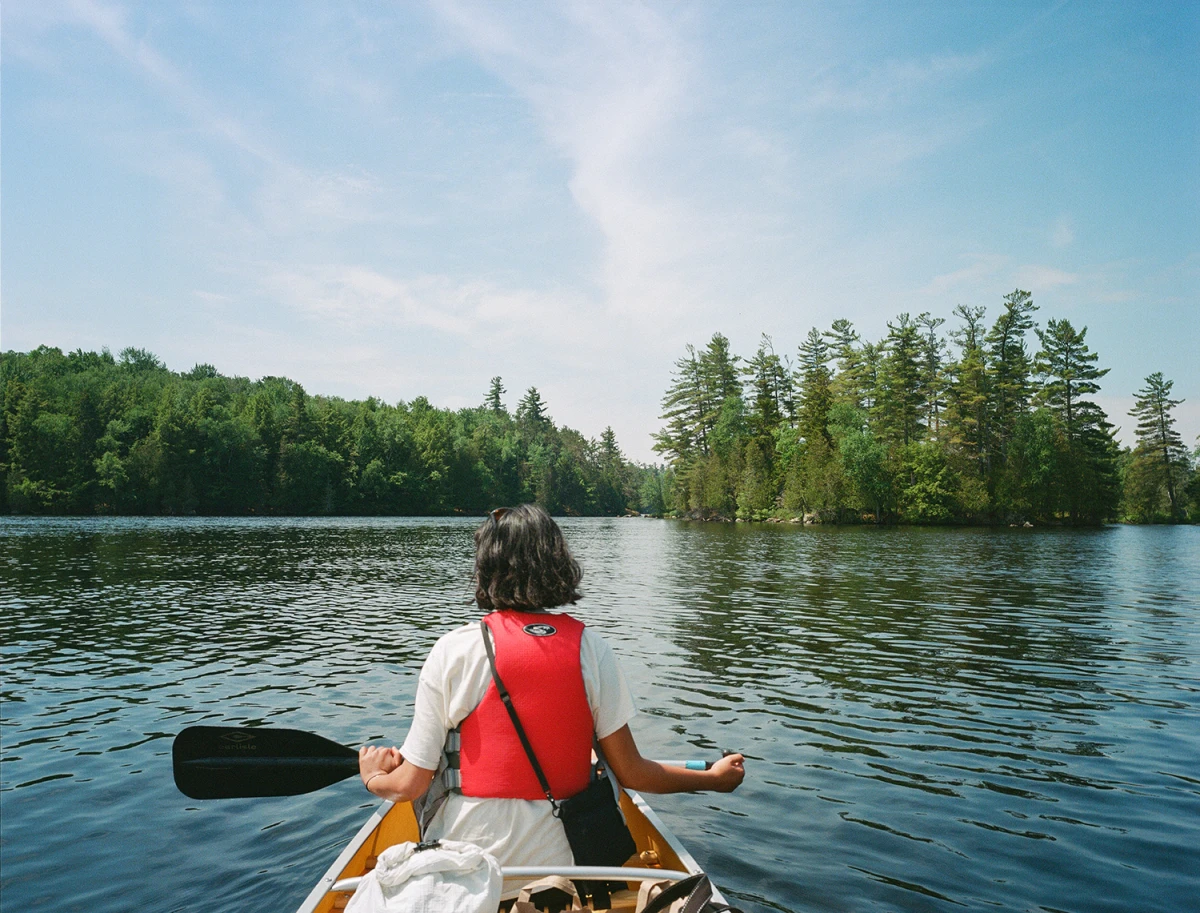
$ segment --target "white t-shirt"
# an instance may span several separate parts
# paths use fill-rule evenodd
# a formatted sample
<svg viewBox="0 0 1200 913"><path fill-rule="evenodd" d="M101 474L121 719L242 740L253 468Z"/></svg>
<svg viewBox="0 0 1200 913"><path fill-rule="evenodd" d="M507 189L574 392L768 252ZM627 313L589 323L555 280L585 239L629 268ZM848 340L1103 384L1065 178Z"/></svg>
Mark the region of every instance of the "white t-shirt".
<svg viewBox="0 0 1200 913"><path fill-rule="evenodd" d="M438 768L447 734L481 703L492 678L478 622L448 632L437 641L424 664L419 679L412 725L400 751L406 760L429 771ZM502 865L572 865L574 860L562 826L547 800L503 799L470 797L453 790L426 829L425 839L443 838L471 842L495 856ZM606 738L626 725L636 713L625 677L608 643L586 626L582 634L580 651L582 676L598 739Z"/></svg>

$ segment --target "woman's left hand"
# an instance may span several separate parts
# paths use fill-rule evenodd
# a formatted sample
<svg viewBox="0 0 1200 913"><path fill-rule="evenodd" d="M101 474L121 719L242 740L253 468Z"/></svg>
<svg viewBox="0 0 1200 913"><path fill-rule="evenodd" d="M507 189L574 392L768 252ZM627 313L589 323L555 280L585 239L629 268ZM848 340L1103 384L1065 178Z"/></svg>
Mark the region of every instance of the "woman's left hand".
<svg viewBox="0 0 1200 913"><path fill-rule="evenodd" d="M716 782L711 788L715 791L724 792L732 792L741 784L745 776L744 756L739 753L730 753L714 763L710 772Z"/></svg>

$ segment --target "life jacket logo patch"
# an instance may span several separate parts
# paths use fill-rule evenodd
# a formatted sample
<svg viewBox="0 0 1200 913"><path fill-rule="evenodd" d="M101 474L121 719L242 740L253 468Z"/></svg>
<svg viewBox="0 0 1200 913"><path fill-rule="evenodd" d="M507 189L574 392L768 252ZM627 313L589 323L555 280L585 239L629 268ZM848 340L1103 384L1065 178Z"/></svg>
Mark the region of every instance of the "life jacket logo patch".
<svg viewBox="0 0 1200 913"><path fill-rule="evenodd" d="M556 628L550 624L544 623L534 623L525 626L522 630L527 634L536 637L546 637L551 636L557 633Z"/></svg>

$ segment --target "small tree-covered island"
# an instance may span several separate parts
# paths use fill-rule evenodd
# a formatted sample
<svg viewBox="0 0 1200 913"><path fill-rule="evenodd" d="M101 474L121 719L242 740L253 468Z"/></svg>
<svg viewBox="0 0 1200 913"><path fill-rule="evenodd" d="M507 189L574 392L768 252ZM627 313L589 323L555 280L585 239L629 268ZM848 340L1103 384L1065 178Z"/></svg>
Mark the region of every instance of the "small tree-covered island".
<svg viewBox="0 0 1200 913"><path fill-rule="evenodd" d="M944 334L945 318L901 313L878 342L863 341L848 319L808 332L793 366L765 334L752 358L737 357L719 332L700 350L690 345L676 364L654 445L667 465L639 465L625 459L610 427L596 441L553 422L536 387L526 391L513 415L503 403L503 379L495 376L480 406L454 411L436 407L423 396L394 405L313 395L286 377L226 377L206 363L177 374L144 349L68 353L49 347L0 355L0 511L11 514L420 515L479 513L498 505L533 501L558 514L683 516L700 519L849 523L1094 525L1106 522L1195 522L1200 516L1200 471L1175 426L1172 381L1152 372L1135 396L1136 446L1120 448L1107 415L1092 401L1106 372L1086 343L1086 329L1055 318L1038 327L1031 293L1015 289L989 325L984 307L956 307L957 324Z"/></svg>

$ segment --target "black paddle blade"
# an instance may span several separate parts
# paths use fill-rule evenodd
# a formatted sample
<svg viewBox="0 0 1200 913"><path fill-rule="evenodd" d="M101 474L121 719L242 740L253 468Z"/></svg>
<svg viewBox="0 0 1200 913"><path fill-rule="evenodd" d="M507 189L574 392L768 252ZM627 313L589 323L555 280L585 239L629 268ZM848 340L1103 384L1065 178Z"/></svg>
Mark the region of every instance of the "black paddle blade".
<svg viewBox="0 0 1200 913"><path fill-rule="evenodd" d="M196 799L262 797L304 794L328 786L358 772L358 754L356 750L304 731L288 729L197 726L184 729L173 743L173 765L176 785L185 795Z"/></svg>

